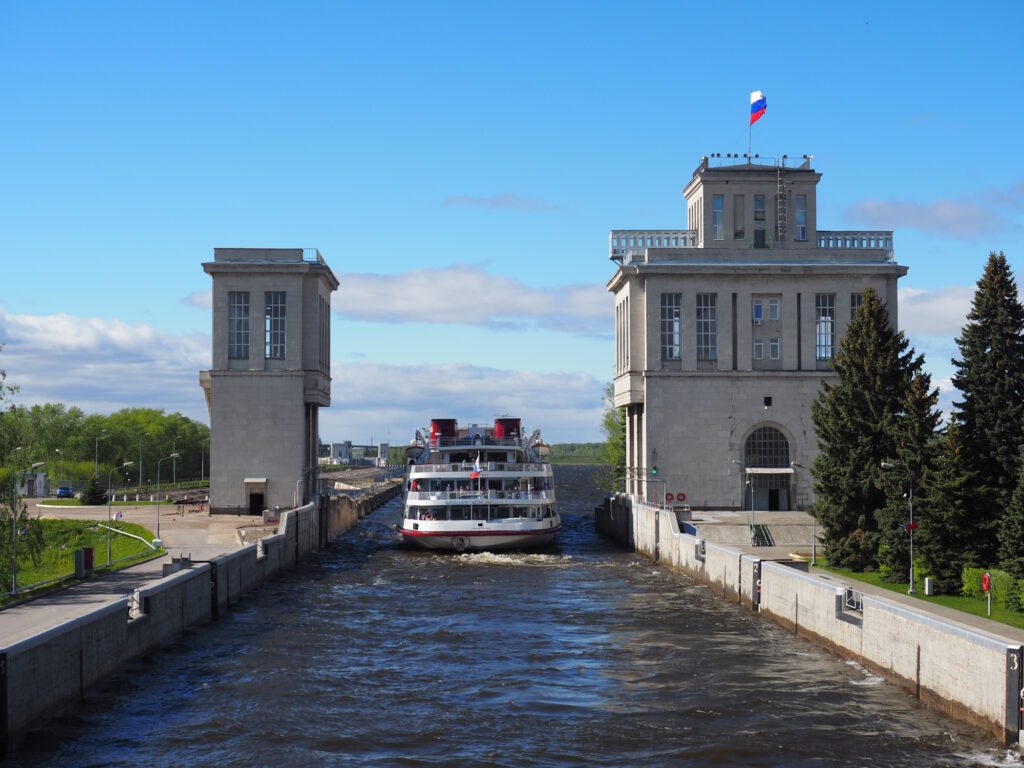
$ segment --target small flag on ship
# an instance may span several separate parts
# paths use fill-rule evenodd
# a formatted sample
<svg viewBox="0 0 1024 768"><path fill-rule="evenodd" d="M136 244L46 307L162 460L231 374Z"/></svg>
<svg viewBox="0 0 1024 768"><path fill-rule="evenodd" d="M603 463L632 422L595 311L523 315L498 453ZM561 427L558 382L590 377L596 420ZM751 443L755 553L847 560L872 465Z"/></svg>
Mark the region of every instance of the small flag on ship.
<svg viewBox="0 0 1024 768"><path fill-rule="evenodd" d="M475 479L480 476L481 473L479 457L479 454L478 454L474 463L473 471L471 475L471 479Z"/></svg>

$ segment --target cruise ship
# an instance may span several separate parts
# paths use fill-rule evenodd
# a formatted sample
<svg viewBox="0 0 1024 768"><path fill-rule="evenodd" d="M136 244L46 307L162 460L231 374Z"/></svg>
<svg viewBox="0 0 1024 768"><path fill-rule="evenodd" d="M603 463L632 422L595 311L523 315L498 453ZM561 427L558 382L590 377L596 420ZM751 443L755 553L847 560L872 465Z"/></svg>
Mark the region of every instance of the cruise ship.
<svg viewBox="0 0 1024 768"><path fill-rule="evenodd" d="M520 418L497 418L492 426L474 424L461 429L455 419L432 419L429 430L417 430L415 439L407 451L407 467L403 492L404 512L398 530L404 541L424 548L459 552L540 547L551 543L562 526L556 506L554 481L547 446L542 443L539 429L527 437L522 435Z"/></svg>

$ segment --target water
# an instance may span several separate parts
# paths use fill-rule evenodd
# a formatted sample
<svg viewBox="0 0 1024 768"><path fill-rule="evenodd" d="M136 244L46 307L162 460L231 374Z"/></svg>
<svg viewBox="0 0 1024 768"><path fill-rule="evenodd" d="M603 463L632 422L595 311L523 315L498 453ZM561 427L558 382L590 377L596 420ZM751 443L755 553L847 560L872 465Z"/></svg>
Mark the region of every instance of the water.
<svg viewBox="0 0 1024 768"><path fill-rule="evenodd" d="M1019 758L989 738L927 709L891 685L698 586L596 537L591 511L599 496L591 488L589 467L555 469L565 526L556 547L539 554L432 554L399 548L390 527L399 517L397 501L385 506L330 548L163 652L126 664L123 674L92 691L84 705L30 734L11 762L36 766L101 765L560 766L814 766L837 765L930 766L1020 764Z"/></svg>

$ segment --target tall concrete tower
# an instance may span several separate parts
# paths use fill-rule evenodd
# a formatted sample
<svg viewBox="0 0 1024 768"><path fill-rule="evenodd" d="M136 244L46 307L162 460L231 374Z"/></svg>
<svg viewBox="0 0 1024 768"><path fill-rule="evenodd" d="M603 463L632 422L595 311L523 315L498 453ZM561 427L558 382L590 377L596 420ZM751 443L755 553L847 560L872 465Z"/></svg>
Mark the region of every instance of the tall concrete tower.
<svg viewBox="0 0 1024 768"><path fill-rule="evenodd" d="M211 418L210 512L260 514L264 509L287 508L311 498L315 490L318 449L318 408L330 405L330 300L339 283L317 249L215 248L213 261L202 265L212 279L212 368L199 374Z"/></svg>

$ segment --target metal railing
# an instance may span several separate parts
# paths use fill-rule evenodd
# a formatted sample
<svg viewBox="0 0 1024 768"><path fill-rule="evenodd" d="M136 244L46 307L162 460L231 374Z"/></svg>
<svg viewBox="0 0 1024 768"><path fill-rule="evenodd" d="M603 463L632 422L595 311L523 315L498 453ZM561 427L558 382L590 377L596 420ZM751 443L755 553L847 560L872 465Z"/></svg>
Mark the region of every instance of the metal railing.
<svg viewBox="0 0 1024 768"><path fill-rule="evenodd" d="M549 465L537 463L516 463L489 462L481 465L482 471L495 472L543 472L550 473ZM419 464L409 467L412 475L442 472L469 472L473 467L472 463L451 463L449 464Z"/></svg>
<svg viewBox="0 0 1024 768"><path fill-rule="evenodd" d="M841 231L819 230L817 234L817 245L819 249L834 250L856 249L860 250L869 249L884 250L890 257L893 252L893 231Z"/></svg>
<svg viewBox="0 0 1024 768"><path fill-rule="evenodd" d="M552 501L556 498L554 490L538 491L452 490L454 491L408 491L407 496L408 502L428 501L471 500L504 501Z"/></svg>
<svg viewBox="0 0 1024 768"><path fill-rule="evenodd" d="M863 593L857 591L850 587L845 587L844 592L844 609L861 614L863 611Z"/></svg>
<svg viewBox="0 0 1024 768"><path fill-rule="evenodd" d="M464 447L471 448L510 447L521 448L525 447L525 440L521 438L497 438L485 435L476 435L472 436L442 437L433 437L429 440L431 449Z"/></svg>
<svg viewBox="0 0 1024 768"><path fill-rule="evenodd" d="M610 230L609 235L609 258L613 260L621 259L624 265L634 261L646 261L646 248L697 248L697 229L686 230Z"/></svg>

